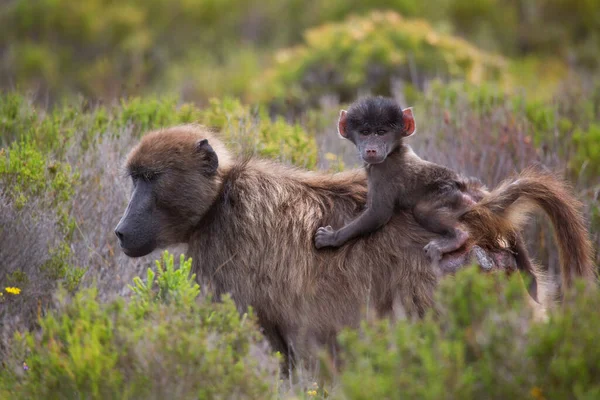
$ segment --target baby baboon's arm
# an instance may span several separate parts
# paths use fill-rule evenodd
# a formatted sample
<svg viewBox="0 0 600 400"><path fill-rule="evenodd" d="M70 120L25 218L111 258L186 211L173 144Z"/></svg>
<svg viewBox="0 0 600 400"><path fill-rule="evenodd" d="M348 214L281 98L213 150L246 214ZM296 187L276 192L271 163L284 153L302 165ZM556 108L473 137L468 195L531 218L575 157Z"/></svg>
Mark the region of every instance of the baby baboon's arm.
<svg viewBox="0 0 600 400"><path fill-rule="evenodd" d="M339 247L351 239L360 236L373 232L387 223L393 215L394 209L394 203L388 199L379 198L372 196L376 199L372 200L362 214L340 229L336 231L330 226L324 227L320 227L315 234L315 246L319 249L323 247Z"/></svg>

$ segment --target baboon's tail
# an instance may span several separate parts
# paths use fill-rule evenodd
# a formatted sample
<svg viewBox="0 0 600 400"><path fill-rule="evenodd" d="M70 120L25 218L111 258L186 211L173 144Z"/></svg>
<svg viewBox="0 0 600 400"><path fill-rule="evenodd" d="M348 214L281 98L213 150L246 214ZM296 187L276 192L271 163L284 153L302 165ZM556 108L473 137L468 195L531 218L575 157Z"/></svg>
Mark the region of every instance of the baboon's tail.
<svg viewBox="0 0 600 400"><path fill-rule="evenodd" d="M581 212L582 204L572 195L570 186L551 173L532 167L525 170L516 177L502 183L461 216L461 220L467 224L474 240L492 246L501 238L514 238L515 232L519 232L528 214L536 208L541 208L550 219L554 229L554 236L558 245L563 289L571 286L574 278L579 277L592 281L596 280L596 273L592 258L593 251Z"/></svg>

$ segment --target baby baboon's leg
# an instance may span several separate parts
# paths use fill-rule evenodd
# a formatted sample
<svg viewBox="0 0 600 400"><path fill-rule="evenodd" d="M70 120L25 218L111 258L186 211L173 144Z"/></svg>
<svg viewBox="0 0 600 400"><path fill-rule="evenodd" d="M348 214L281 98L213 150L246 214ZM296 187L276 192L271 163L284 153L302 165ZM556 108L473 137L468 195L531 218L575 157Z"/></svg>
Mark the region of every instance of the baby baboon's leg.
<svg viewBox="0 0 600 400"><path fill-rule="evenodd" d="M441 206L438 202L425 199L416 205L413 211L414 216L419 224L429 231L444 236L441 238L432 240L423 248L432 262L437 262L441 260L443 254L457 250L464 245L469 237L468 233L458 227L458 223L455 212L450 208Z"/></svg>

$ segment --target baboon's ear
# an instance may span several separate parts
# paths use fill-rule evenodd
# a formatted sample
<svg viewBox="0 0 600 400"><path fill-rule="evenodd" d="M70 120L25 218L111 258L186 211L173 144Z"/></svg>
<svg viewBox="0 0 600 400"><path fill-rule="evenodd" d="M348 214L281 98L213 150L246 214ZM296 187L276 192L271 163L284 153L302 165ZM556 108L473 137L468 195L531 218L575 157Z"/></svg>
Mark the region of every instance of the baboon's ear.
<svg viewBox="0 0 600 400"><path fill-rule="evenodd" d="M404 129L402 133L403 137L408 137L416 133L416 122L413 115L412 107L410 107L403 110L402 109L404 124Z"/></svg>
<svg viewBox="0 0 600 400"><path fill-rule="evenodd" d="M209 144L207 139L202 139L197 143L196 148L197 151L203 154L203 162L202 169L207 176L211 176L215 174L217 170L218 166L218 157L216 153L210 144Z"/></svg>
<svg viewBox="0 0 600 400"><path fill-rule="evenodd" d="M338 134L343 138L348 138L348 135L346 129L346 121L347 111L345 110L341 110L340 113L338 123Z"/></svg>

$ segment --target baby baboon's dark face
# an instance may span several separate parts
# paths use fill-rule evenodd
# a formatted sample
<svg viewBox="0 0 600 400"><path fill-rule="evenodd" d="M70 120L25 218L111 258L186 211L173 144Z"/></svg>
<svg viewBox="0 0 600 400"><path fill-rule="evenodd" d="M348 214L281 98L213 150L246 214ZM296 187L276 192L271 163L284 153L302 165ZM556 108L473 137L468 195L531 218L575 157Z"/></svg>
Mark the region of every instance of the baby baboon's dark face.
<svg viewBox="0 0 600 400"><path fill-rule="evenodd" d="M378 164L384 161L389 154L399 146L401 139L413 134L415 125L411 109L402 110L392 99L381 97L369 97L353 103L348 111L342 110L338 124L338 130L341 136L350 140L355 144L363 161L369 164Z"/></svg>

